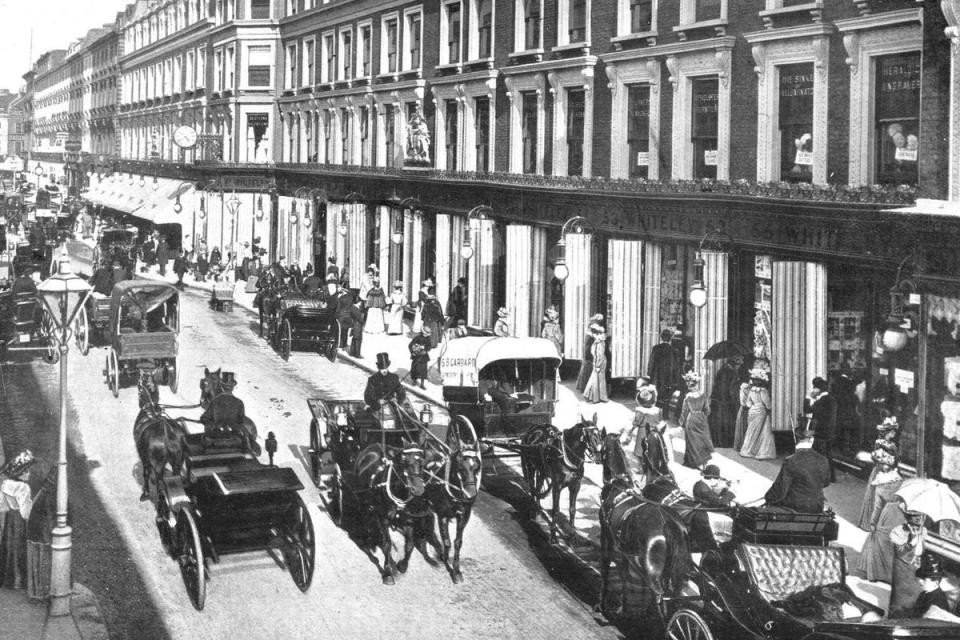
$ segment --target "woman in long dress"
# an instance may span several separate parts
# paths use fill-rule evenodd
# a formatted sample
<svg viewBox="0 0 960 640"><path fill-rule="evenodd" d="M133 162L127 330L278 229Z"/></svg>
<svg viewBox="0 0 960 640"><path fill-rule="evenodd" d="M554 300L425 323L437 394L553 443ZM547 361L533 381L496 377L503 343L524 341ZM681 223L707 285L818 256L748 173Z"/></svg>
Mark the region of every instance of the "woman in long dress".
<svg viewBox="0 0 960 640"><path fill-rule="evenodd" d="M2 522L0 529L0 587L11 589L24 589L27 585L27 562L26 523L33 505L30 487L27 481L29 469L35 462L30 450L23 450L10 460L0 472L0 514Z"/></svg>
<svg viewBox="0 0 960 640"><path fill-rule="evenodd" d="M422 282L422 286L417 295L417 301L415 307L415 313L412 328L413 333L419 333L423 325L423 307L430 294L430 289L433 285L432 279L427 279Z"/></svg>
<svg viewBox="0 0 960 640"><path fill-rule="evenodd" d="M584 343L584 353L581 364L576 383L576 389L581 392L584 391L592 371L592 344L595 332L604 330L601 324L603 317L600 313L591 317L591 321L586 332Z"/></svg>
<svg viewBox="0 0 960 640"><path fill-rule="evenodd" d="M742 447L744 442L744 437L747 431L749 407L746 405L751 386L750 382L744 382L740 384L739 395L739 406L734 436L734 449L739 451Z"/></svg>
<svg viewBox="0 0 960 640"><path fill-rule="evenodd" d="M404 335L403 315L407 302L407 298L403 291L403 283L400 281L396 281L389 299L389 312L387 319L386 332L390 335Z"/></svg>
<svg viewBox="0 0 960 640"><path fill-rule="evenodd" d="M858 520L858 527L866 531L872 530L885 504L893 499L893 495L900 486L903 479L898 470L899 458L899 450L895 441L899 427L896 417L888 416L877 427L878 435L869 458L874 466L869 477Z"/></svg>
<svg viewBox="0 0 960 640"><path fill-rule="evenodd" d="M702 468L713 454L714 448L710 435L708 420L710 409L709 400L700 389L701 376L697 372L691 371L683 375L687 390L682 406L679 424L685 435L686 448L683 465L694 468Z"/></svg>
<svg viewBox="0 0 960 640"><path fill-rule="evenodd" d="M383 333L385 329L384 312L386 305L386 298L383 290L379 278L373 278L372 283L372 287L368 290L366 303L367 317L364 326L364 331L367 333L376 334Z"/></svg>
<svg viewBox="0 0 960 640"><path fill-rule="evenodd" d="M872 530L865 540L862 550L853 574L871 581L877 581L891 583L894 570L894 545L890 538L890 534L893 530L905 525L906 519L900 498L893 498L884 505L879 514Z"/></svg>
<svg viewBox="0 0 960 640"><path fill-rule="evenodd" d="M559 314L557 310L554 306L550 306L546 310L544 314L542 331L541 332L541 337L551 340L556 346L558 353L562 358L563 348L563 333L559 323Z"/></svg>
<svg viewBox="0 0 960 640"><path fill-rule="evenodd" d="M52 533L56 520L56 489L57 467L38 459L38 463L31 468L28 481L33 495L33 505L26 525L27 555L27 596L33 599L43 600L49 597L52 555Z"/></svg>
<svg viewBox="0 0 960 640"><path fill-rule="evenodd" d="M602 330L594 333L591 349L592 353L592 371L584 390L584 398L590 403L607 402L608 398L606 380L606 364L607 362L605 353L606 345L606 338L605 334Z"/></svg>
<svg viewBox="0 0 960 640"><path fill-rule="evenodd" d="M776 457L775 443L770 422L771 397L768 387L769 375L767 371L760 369L753 369L751 373L751 383L746 404L748 408L748 426L740 452L740 456L761 459L771 459Z"/></svg>

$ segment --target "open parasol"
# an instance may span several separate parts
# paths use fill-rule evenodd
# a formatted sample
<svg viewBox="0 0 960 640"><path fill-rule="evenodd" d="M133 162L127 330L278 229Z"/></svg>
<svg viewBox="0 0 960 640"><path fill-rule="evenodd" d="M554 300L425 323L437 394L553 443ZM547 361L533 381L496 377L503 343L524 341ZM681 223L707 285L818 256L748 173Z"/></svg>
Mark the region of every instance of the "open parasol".
<svg viewBox="0 0 960 640"><path fill-rule="evenodd" d="M717 360L729 358L736 356L747 356L752 353L747 347L736 341L732 340L723 340L711 346L703 356L703 359L712 360Z"/></svg>
<svg viewBox="0 0 960 640"><path fill-rule="evenodd" d="M905 480L895 494L904 500L906 510L920 512L928 516L935 522L948 519L960 522L960 497L945 484L936 480L928 478L913 478Z"/></svg>

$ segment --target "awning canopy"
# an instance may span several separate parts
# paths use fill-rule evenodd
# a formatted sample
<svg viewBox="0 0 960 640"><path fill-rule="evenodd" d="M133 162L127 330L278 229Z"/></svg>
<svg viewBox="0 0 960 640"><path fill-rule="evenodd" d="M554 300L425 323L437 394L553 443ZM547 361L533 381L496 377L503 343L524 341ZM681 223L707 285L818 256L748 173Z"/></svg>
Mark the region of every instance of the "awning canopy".
<svg viewBox="0 0 960 640"><path fill-rule="evenodd" d="M465 337L447 341L445 349L440 357L440 370L445 385L454 380L461 380L458 385L463 386L464 381L477 381L479 372L490 363L500 361L513 361L536 360L547 362L553 366L558 366L561 360L554 343L550 340L542 338L523 338L507 337Z"/></svg>
<svg viewBox="0 0 960 640"><path fill-rule="evenodd" d="M178 194L183 201L187 200L184 196L194 191L194 183L164 179L158 179L158 188L154 191L151 183L147 181L150 192L142 205L132 212L132 215L148 220L156 224L182 224L182 217L174 211L174 208Z"/></svg>
<svg viewBox="0 0 960 640"><path fill-rule="evenodd" d="M162 178L156 178L156 190L153 178L145 178L143 187L136 178L132 184L121 175L113 179L103 179L92 185L84 195L87 200L105 207L142 218L157 224L181 223L181 219L174 209L178 193L182 199L195 189L192 183Z"/></svg>

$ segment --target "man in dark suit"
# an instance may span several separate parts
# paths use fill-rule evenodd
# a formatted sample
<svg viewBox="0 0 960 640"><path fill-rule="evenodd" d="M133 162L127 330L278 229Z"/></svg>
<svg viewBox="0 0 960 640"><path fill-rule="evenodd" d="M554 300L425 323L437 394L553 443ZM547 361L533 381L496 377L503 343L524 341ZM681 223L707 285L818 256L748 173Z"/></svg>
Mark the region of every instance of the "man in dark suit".
<svg viewBox="0 0 960 640"><path fill-rule="evenodd" d="M765 495L766 505L771 506L780 506L804 513L822 513L826 504L823 489L830 484L829 463L825 457L813 449L815 435L813 431L807 430L797 432L796 452L786 458L777 477Z"/></svg>
<svg viewBox="0 0 960 640"><path fill-rule="evenodd" d="M364 400L368 407L375 409L391 399L395 399L402 404L406 399L405 389L401 386L399 376L389 371L390 363L389 355L385 352L380 352L376 357L378 371L369 377L364 393Z"/></svg>
<svg viewBox="0 0 960 640"><path fill-rule="evenodd" d="M815 432L814 449L826 457L829 463L830 471L830 482L836 481L832 457L832 450L836 432L837 404L836 400L828 391L828 384L826 380L820 377L815 377L812 382L813 389L811 390L809 398L805 403L808 412L811 416L808 429Z"/></svg>
<svg viewBox="0 0 960 640"><path fill-rule="evenodd" d="M353 314L354 302L352 293L346 288L341 286L335 295L335 299L336 317L340 324L340 348L346 348L349 329L353 326Z"/></svg>
<svg viewBox="0 0 960 640"><path fill-rule="evenodd" d="M728 507L734 502L736 496L729 488L729 483L721 477L719 469L716 465L707 464L701 473L702 479L696 482L693 488L693 497L705 507Z"/></svg>
<svg viewBox="0 0 960 640"><path fill-rule="evenodd" d="M232 394L237 383L234 372L222 372L223 390L219 395L215 396L200 418L200 422L204 424L206 434L215 434L230 431L238 434L246 440L249 448L255 455L259 455L262 449L256 442L254 433L250 431L246 423L244 402Z"/></svg>
<svg viewBox="0 0 960 640"><path fill-rule="evenodd" d="M668 418L669 401L672 392L677 386L680 376L680 365L677 352L671 342L674 334L672 329L664 329L660 334L661 342L652 348L648 371L649 377L657 389L657 395L664 410L663 419Z"/></svg>

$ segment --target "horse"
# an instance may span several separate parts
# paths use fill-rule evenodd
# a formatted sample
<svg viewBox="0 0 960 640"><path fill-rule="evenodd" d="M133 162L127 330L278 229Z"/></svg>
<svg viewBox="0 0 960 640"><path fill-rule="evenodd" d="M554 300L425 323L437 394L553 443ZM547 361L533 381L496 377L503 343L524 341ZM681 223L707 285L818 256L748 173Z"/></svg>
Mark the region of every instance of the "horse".
<svg viewBox="0 0 960 640"><path fill-rule="evenodd" d="M448 445L428 440L425 445L427 449L438 448L442 450L428 457L427 470L428 477L424 497L429 509L437 519L442 545L438 543L431 519L430 527L426 534L428 539L440 552L440 556L455 584L461 583L463 578L460 568L460 554L464 531L471 518L472 510L478 496L482 478L482 457L480 440L469 425L465 434L451 424L448 440L454 441ZM408 538L401 570L405 570L413 546ZM431 471L430 458L442 464L442 472L438 474ZM452 545L449 530L451 520L456 522L456 533ZM450 552L452 546L453 550L452 562Z"/></svg>
<svg viewBox="0 0 960 640"><path fill-rule="evenodd" d="M615 557L620 576L620 606L616 613L623 613L628 585L638 585L644 595L653 594L653 603L660 605L664 597L678 593L682 587L692 563L684 525L670 509L645 499L634 491L634 480L625 454L619 442L619 434L603 433L600 459L603 469L604 485L601 494L600 525L600 563L602 587L598 609L603 612L607 606L610 563ZM647 600L640 605L641 612L645 613L651 602Z"/></svg>
<svg viewBox="0 0 960 640"><path fill-rule="evenodd" d="M165 469L168 464L174 473L179 472L183 464L187 431L183 423L172 419L166 415L158 401L159 397L158 389L154 377L155 369L141 368L138 383L138 396L140 411L135 421L133 435L143 472L143 487L140 501L149 500L150 477L158 487Z"/></svg>
<svg viewBox="0 0 960 640"><path fill-rule="evenodd" d="M255 296L254 303L258 310L259 322L259 337L264 337L264 321L265 317L272 320L276 318L280 310L280 295L285 288L282 279L277 278L271 270L264 276L260 290ZM271 324L268 337L272 338L277 328Z"/></svg>
<svg viewBox="0 0 960 640"><path fill-rule="evenodd" d="M674 511L688 529L688 543L690 551L694 553L700 553L718 548L709 518L708 511L718 511L723 509L715 508L711 509L705 508L695 499L681 492L672 475L652 477L641 489L641 495L649 501L655 502Z"/></svg>
<svg viewBox="0 0 960 640"><path fill-rule="evenodd" d="M205 367L203 376L200 382L200 388L201 392L199 402L200 407L205 410L209 407L215 397L225 392L226 388L226 384L223 376L222 368L212 371ZM260 446L257 442L258 431L255 422L246 415L241 426L249 442L250 449L255 455L259 455Z"/></svg>
<svg viewBox="0 0 960 640"><path fill-rule="evenodd" d="M597 424L597 413L590 420L581 422L562 432L552 425L538 425L528 430L521 440L521 468L535 504L548 493L552 493L551 526L550 543L557 542L557 519L560 508L560 494L564 488L568 489L569 501L569 526L574 530L577 497L580 489L587 457L595 462L600 458L601 436ZM550 489L542 489L548 478L550 482Z"/></svg>
<svg viewBox="0 0 960 640"><path fill-rule="evenodd" d="M354 468L357 483L354 490L365 516L373 522L376 535L372 546L381 548L385 557L381 574L384 585L394 585L398 568L392 557L392 542L390 538L390 530L400 513L415 499L423 495L425 488L423 477L423 467L424 451L419 445L406 441L402 448L385 447L379 443L373 443L362 449L356 460ZM413 532L411 528L403 533L406 540L412 539Z"/></svg>

